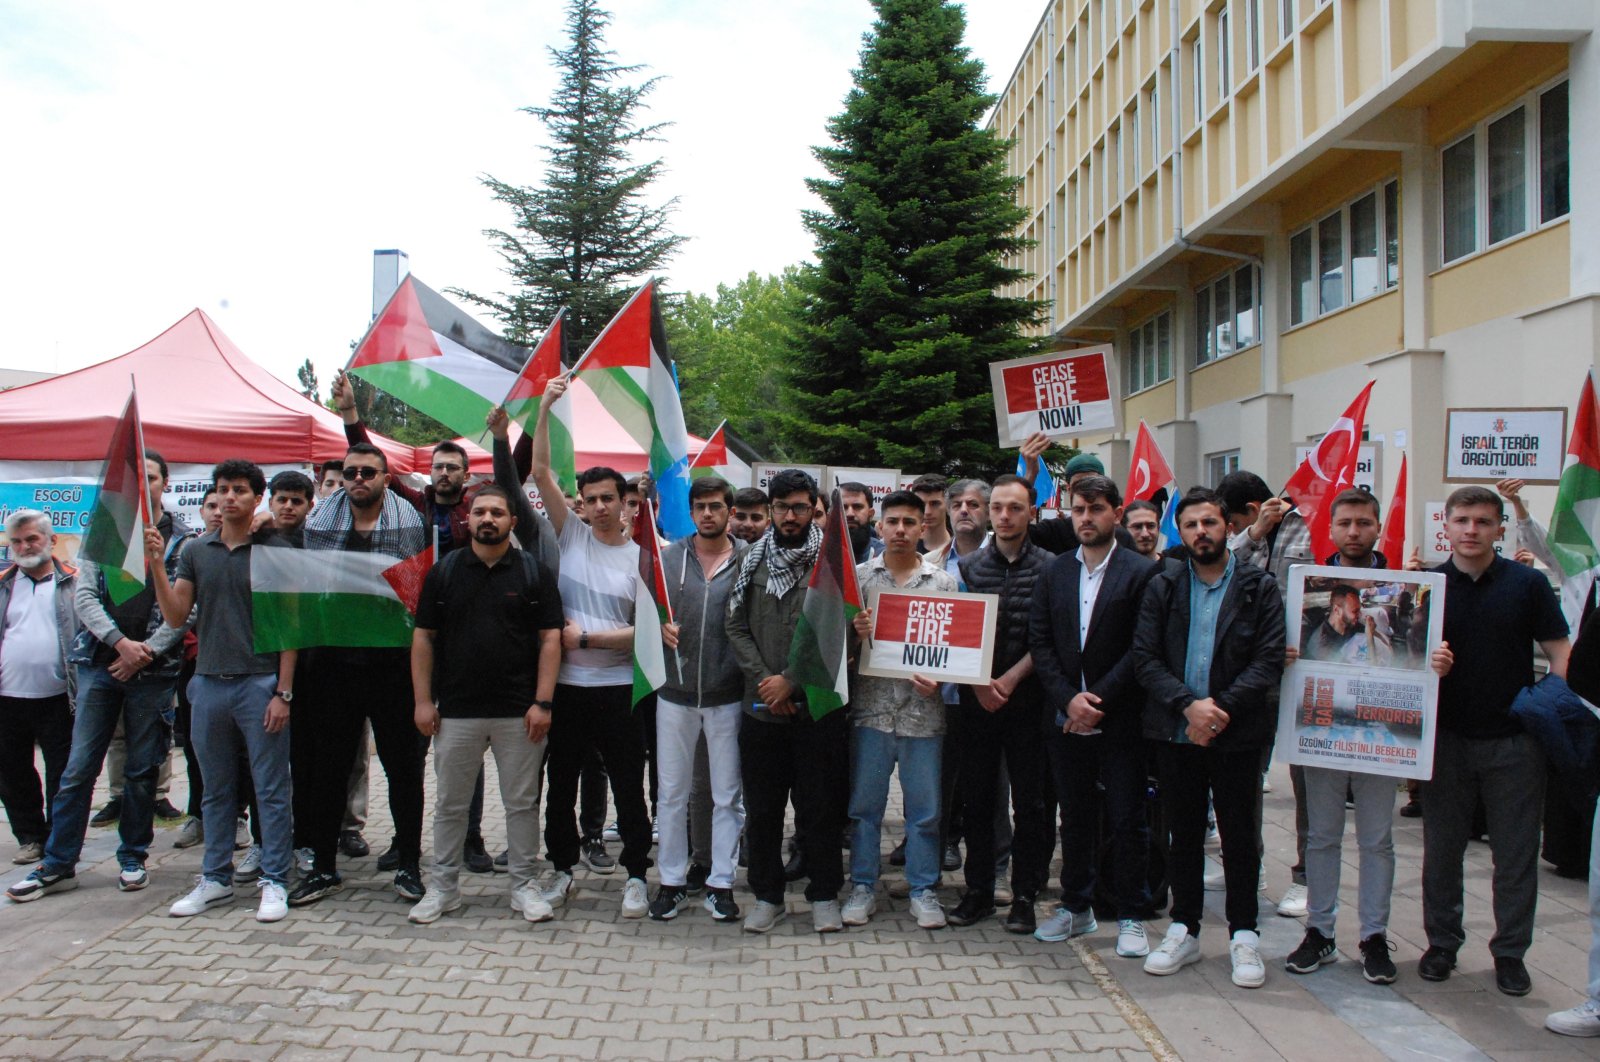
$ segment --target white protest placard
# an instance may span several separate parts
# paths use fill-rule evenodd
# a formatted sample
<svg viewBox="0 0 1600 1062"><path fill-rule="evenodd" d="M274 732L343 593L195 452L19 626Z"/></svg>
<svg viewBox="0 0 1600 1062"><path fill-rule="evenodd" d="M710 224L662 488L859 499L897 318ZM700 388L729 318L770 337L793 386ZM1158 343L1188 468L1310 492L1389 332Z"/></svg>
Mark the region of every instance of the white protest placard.
<svg viewBox="0 0 1600 1062"><path fill-rule="evenodd" d="M1377 497L1381 496L1379 491L1382 467L1382 442L1364 441L1358 447L1355 479L1352 486L1363 489ZM1298 468L1316 448L1316 443L1296 445L1294 467Z"/></svg>
<svg viewBox="0 0 1600 1062"><path fill-rule="evenodd" d="M1445 524L1445 503L1441 501L1425 502L1425 516L1424 539L1421 551L1422 560L1426 564L1439 564L1449 559L1453 552L1446 535ZM1496 554L1505 554L1508 544L1505 536L1511 528L1508 517L1502 514L1501 538L1493 544Z"/></svg>
<svg viewBox="0 0 1600 1062"><path fill-rule="evenodd" d="M903 591L877 587L869 592L868 606L872 611L872 636L862 643L858 667L861 675L896 678L920 675L933 680L963 684L986 684L990 681L999 599L997 595L930 591Z"/></svg>
<svg viewBox="0 0 1600 1062"><path fill-rule="evenodd" d="M1381 570L1356 579L1351 568L1295 565L1288 570L1287 645L1299 648L1299 658L1284 668L1276 749L1283 762L1422 780L1431 779L1438 699L1438 679L1429 662L1442 637L1445 580L1442 573Z"/></svg>
<svg viewBox="0 0 1600 1062"><path fill-rule="evenodd" d="M828 466L826 490L830 491L841 487L842 483L853 482L860 483L869 489L871 503L876 509L887 495L901 488L902 477L899 469Z"/></svg>
<svg viewBox="0 0 1600 1062"><path fill-rule="evenodd" d="M1018 446L1036 431L1054 437L1068 437L1120 429L1120 403L1112 399L1111 345L1103 345L991 363L990 367L1000 446Z"/></svg>
<svg viewBox="0 0 1600 1062"><path fill-rule="evenodd" d="M807 464L793 464L777 462L756 462L752 467L752 486L770 495L770 482L773 476L786 469L796 469L811 476L821 492L824 488L826 466Z"/></svg>
<svg viewBox="0 0 1600 1062"><path fill-rule="evenodd" d="M1561 407L1496 409L1448 408L1444 479L1448 482L1478 482L1502 479L1521 479L1531 483L1559 483L1564 462L1566 445L1566 409Z"/></svg>

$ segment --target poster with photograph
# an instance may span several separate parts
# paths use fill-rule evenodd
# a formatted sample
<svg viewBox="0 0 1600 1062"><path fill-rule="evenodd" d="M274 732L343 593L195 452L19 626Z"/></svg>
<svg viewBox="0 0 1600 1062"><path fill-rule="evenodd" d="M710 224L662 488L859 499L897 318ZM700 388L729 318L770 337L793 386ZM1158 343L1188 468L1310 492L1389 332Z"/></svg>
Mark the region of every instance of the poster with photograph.
<svg viewBox="0 0 1600 1062"><path fill-rule="evenodd" d="M1444 576L1438 573L1295 565L1288 572L1287 643L1299 656L1286 666L1282 684L1277 746L1279 758L1289 763L1424 780L1431 778L1439 679L1430 666L1431 655L1442 639Z"/></svg>
<svg viewBox="0 0 1600 1062"><path fill-rule="evenodd" d="M908 678L918 674L933 680L963 684L987 684L990 680L999 599L997 595L935 591L892 590L880 587L869 591L868 607L872 610L872 635L861 644L858 673L877 677Z"/></svg>

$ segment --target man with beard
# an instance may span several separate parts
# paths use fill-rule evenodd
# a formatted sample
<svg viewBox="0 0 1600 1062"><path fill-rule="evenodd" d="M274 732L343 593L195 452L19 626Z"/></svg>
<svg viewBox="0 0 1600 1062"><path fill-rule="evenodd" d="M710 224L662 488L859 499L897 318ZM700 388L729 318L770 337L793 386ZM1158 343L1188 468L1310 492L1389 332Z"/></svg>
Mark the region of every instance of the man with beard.
<svg viewBox="0 0 1600 1062"><path fill-rule="evenodd" d="M1203 905L1204 844L1209 790L1221 838L1233 982L1249 989L1263 985L1266 974L1259 952L1257 888L1260 868L1259 773L1263 750L1272 737L1276 722L1267 693L1277 688L1284 664L1285 613L1276 581L1265 570L1236 560L1227 543L1228 509L1217 492L1194 487L1178 503L1177 522L1189 559L1182 565L1168 565L1148 583L1136 625L1132 653L1137 678L1147 694L1143 735L1160 743L1158 754L1165 821L1170 832L1168 872L1172 895L1171 926L1143 966L1147 973L1166 976L1200 960L1198 936Z"/></svg>
<svg viewBox="0 0 1600 1062"><path fill-rule="evenodd" d="M859 565L882 553L886 546L874 526L874 506L870 489L866 485L856 481L848 481L837 484L852 545L855 563Z"/></svg>
<svg viewBox="0 0 1600 1062"><path fill-rule="evenodd" d="M847 819L848 767L848 713L838 710L813 720L789 668L789 651L824 534L813 518L818 500L816 484L805 472L786 468L771 479L773 526L745 556L730 596L726 633L744 677L743 712L739 741L747 820L748 880L757 902L742 926L746 932L767 933L784 917L785 872L781 851L785 811L792 792L796 811L796 833L802 840L815 932L838 932L843 926L838 897L844 878L839 837Z"/></svg>
<svg viewBox="0 0 1600 1062"><path fill-rule="evenodd" d="M420 595L412 649L412 675L416 698L414 722L420 732L433 739L436 776L433 865L430 887L408 916L413 923L428 924L460 906L459 855L468 826L467 813L486 746L495 756L505 814L512 907L532 923L554 917L533 877L538 848L540 775L560 657L561 604L559 594L534 557L512 546L510 537L516 522L508 492L491 484L474 494L470 516L472 543L429 570ZM484 660L496 661L495 668L482 667Z"/></svg>
<svg viewBox="0 0 1600 1062"><path fill-rule="evenodd" d="M394 880L395 893L414 903L423 896L420 868L424 755L414 729L410 707L413 702L408 648L325 647L307 650L305 673L309 710L303 713L314 734L304 747L314 750L306 777L313 788L303 806L311 812L310 821L296 824L312 852L312 867L288 897L291 906L309 905L343 888L336 865L351 773L363 735L363 721L369 722L379 757L388 780L390 808L396 831L394 846L398 859ZM367 442L352 445L343 462L344 488L319 505L304 525L306 547L384 553L402 561L425 549L430 534L416 508L387 489L390 480L385 454Z"/></svg>
<svg viewBox="0 0 1600 1062"><path fill-rule="evenodd" d="M1359 589L1341 584L1331 588L1327 616L1311 634L1306 646L1306 657L1311 660L1359 665L1388 666L1392 663L1392 650L1386 636L1378 630L1374 620L1362 614Z"/></svg>
<svg viewBox="0 0 1600 1062"><path fill-rule="evenodd" d="M735 493L729 530L733 536L752 545L764 535L770 523L769 502L767 494L759 488L743 488Z"/></svg>
<svg viewBox="0 0 1600 1062"><path fill-rule="evenodd" d="M1160 510L1153 502L1144 500L1130 502L1125 505L1122 526L1127 530L1133 541L1133 550L1153 561L1158 554Z"/></svg>

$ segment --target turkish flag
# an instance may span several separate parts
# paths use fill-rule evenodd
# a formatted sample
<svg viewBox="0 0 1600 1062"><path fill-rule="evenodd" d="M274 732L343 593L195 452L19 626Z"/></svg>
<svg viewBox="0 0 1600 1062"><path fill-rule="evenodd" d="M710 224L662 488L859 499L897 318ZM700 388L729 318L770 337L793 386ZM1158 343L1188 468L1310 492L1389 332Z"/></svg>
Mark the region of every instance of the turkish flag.
<svg viewBox="0 0 1600 1062"><path fill-rule="evenodd" d="M1175 478L1165 458L1145 422L1141 419L1132 455L1128 480L1127 501L1150 500L1160 490L1172 484Z"/></svg>
<svg viewBox="0 0 1600 1062"><path fill-rule="evenodd" d="M1386 557L1390 568L1397 569L1403 567L1406 536L1407 504L1407 470L1406 457L1402 454L1402 462L1398 476L1396 488L1388 509L1388 518L1383 527L1380 550Z"/></svg>
<svg viewBox="0 0 1600 1062"><path fill-rule="evenodd" d="M1353 485L1367 406L1374 381L1369 381L1342 416L1336 420L1286 485L1285 492L1295 504L1307 525L1315 558L1319 563L1336 551L1330 536L1330 503L1337 494Z"/></svg>

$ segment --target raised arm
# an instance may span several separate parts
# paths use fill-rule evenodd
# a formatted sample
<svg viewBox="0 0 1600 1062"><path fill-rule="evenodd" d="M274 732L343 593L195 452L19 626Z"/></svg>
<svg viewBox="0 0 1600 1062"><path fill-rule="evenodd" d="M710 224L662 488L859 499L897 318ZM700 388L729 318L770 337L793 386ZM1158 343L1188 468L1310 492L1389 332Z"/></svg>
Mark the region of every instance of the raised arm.
<svg viewBox="0 0 1600 1062"><path fill-rule="evenodd" d="M569 514L562 491L552 472L548 420L550 408L564 393L569 382L563 375L548 382L540 403L532 446L532 476L543 500L546 514L555 532L559 536Z"/></svg>

